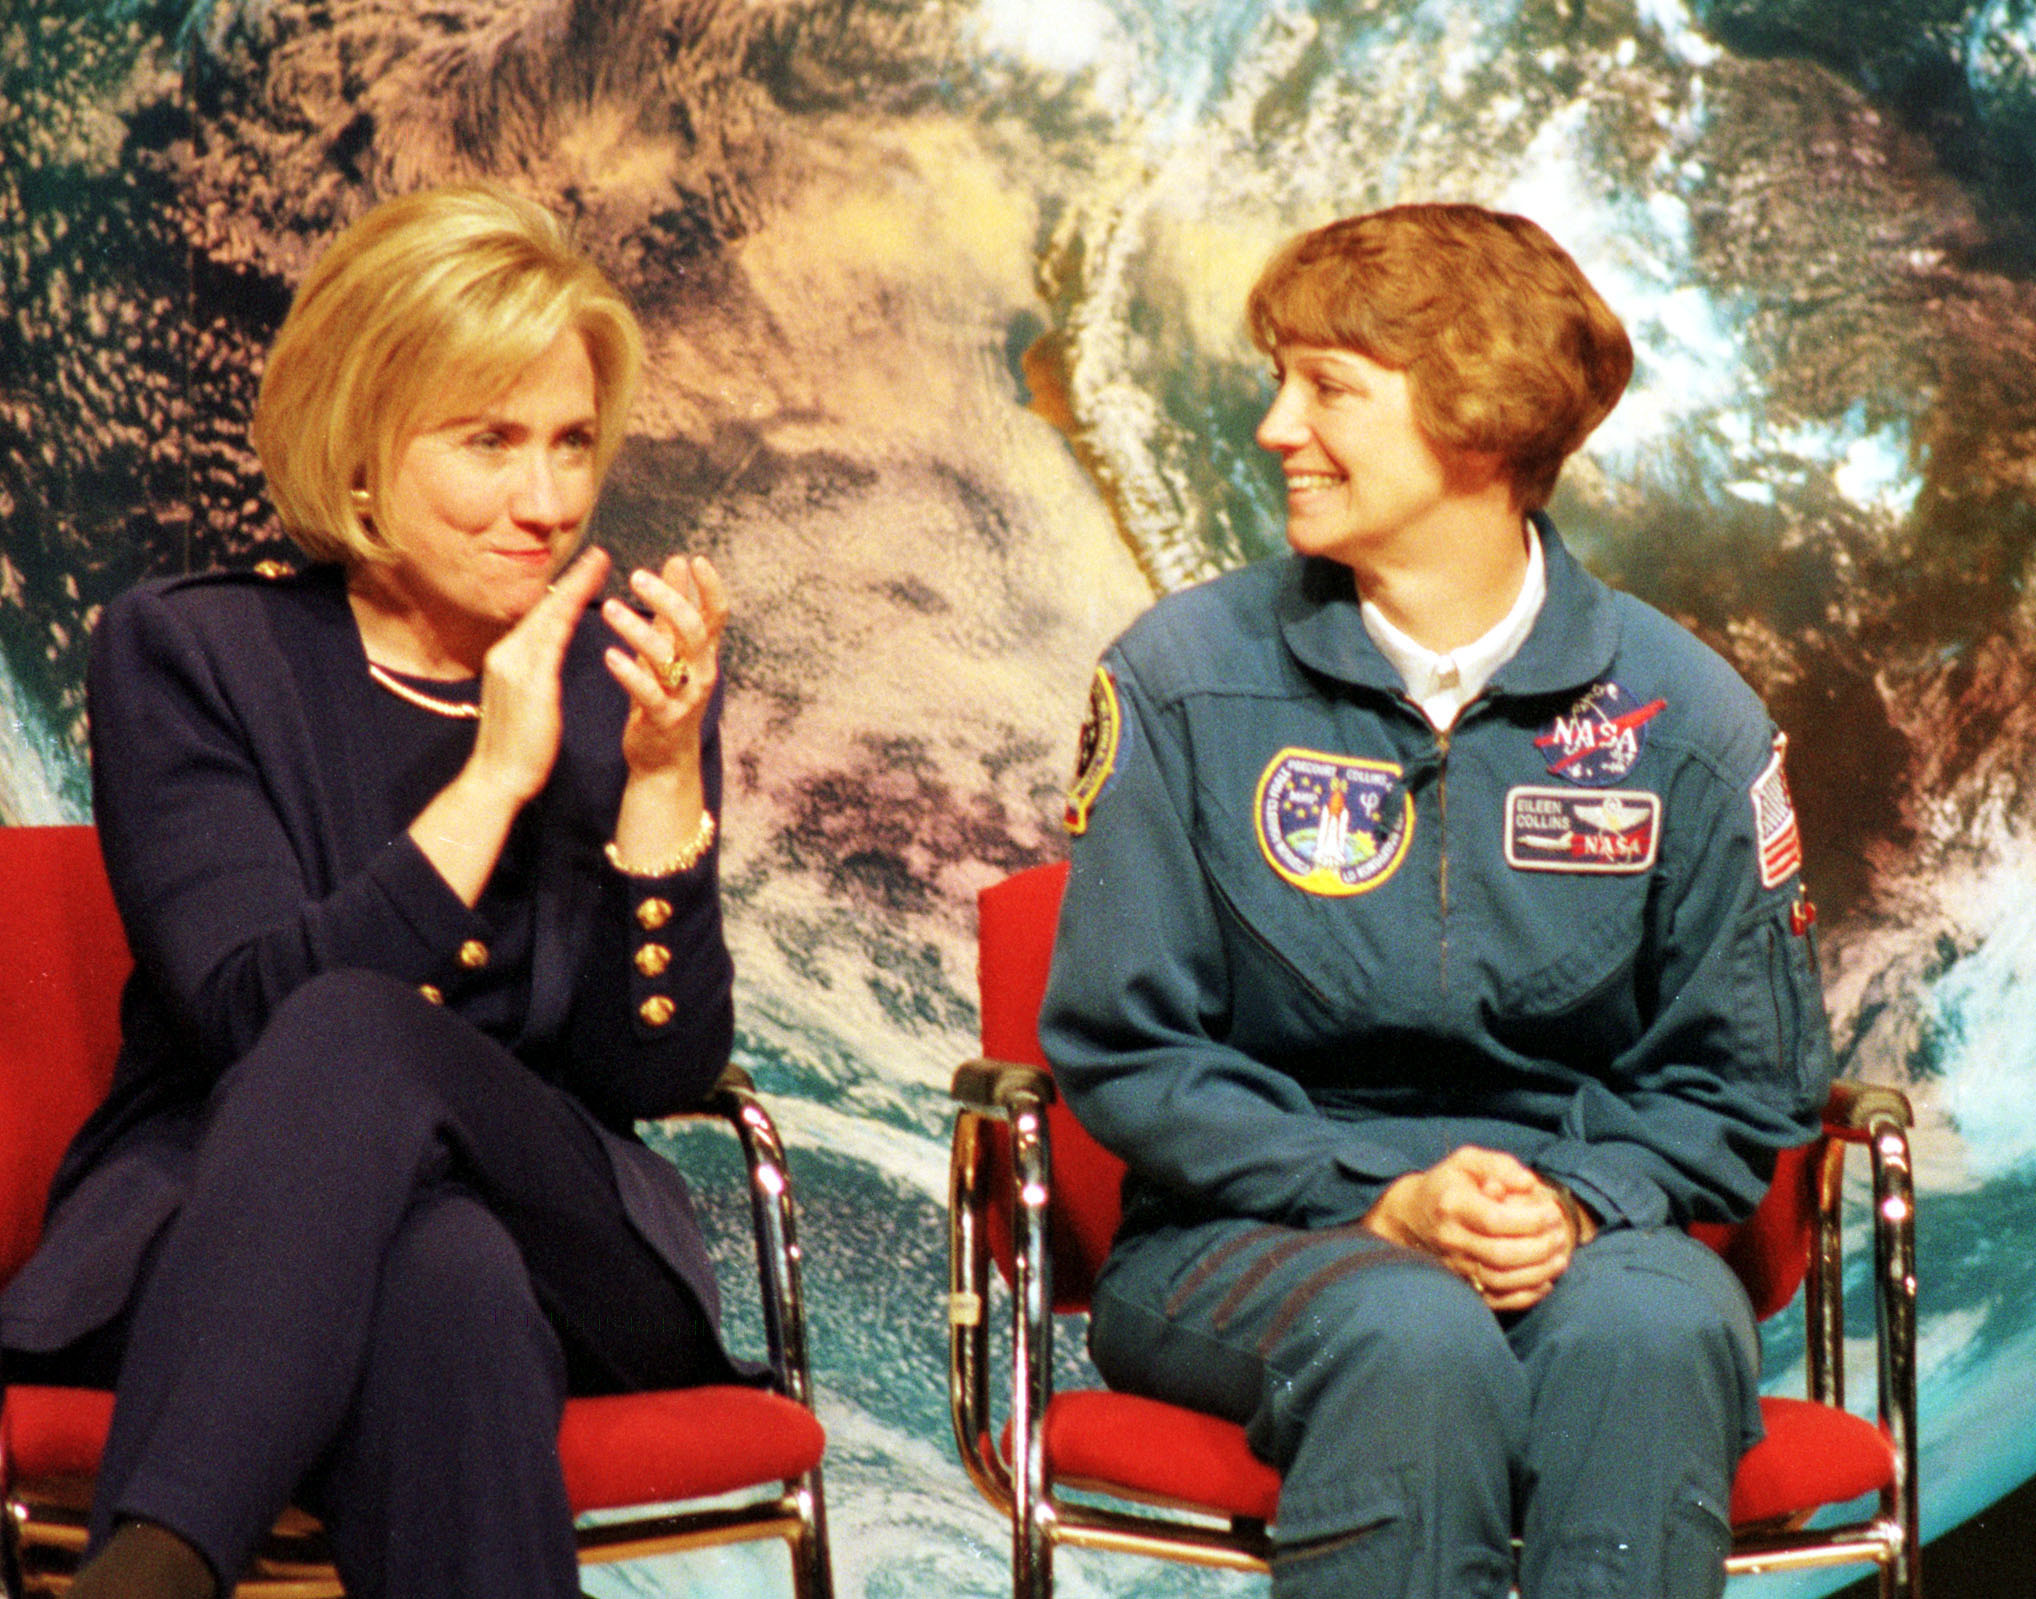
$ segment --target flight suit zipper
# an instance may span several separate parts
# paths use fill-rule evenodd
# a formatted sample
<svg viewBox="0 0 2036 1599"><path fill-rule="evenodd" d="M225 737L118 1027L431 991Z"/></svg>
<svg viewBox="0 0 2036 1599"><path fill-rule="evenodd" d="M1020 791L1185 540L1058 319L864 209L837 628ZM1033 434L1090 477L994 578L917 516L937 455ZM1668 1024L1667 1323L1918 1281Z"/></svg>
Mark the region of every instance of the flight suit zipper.
<svg viewBox="0 0 2036 1599"><path fill-rule="evenodd" d="M1438 885L1440 928L1440 990L1445 997L1449 991L1449 879L1448 788L1447 776L1451 734L1449 729L1440 729L1436 735L1438 822Z"/></svg>

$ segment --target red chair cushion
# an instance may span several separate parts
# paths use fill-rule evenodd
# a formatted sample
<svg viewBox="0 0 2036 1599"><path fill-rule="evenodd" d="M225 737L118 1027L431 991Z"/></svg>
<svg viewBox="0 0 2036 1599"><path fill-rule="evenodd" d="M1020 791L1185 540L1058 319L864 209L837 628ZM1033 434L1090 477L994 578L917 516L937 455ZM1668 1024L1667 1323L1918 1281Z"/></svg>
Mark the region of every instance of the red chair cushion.
<svg viewBox="0 0 2036 1599"><path fill-rule="evenodd" d="M569 1499L574 1512L688 1500L797 1477L820 1463L825 1432L810 1410L774 1392L735 1386L712 1387L569 1400L558 1437ZM7 1390L3 1420L14 1469L23 1477L89 1477L95 1474L111 1418L113 1394L100 1390L23 1386Z"/></svg>
<svg viewBox="0 0 2036 1599"><path fill-rule="evenodd" d="M9 1460L16 1473L25 1477L63 1477L88 1478L96 1474L111 1419L114 1397L110 1391L57 1387L17 1386L7 1389L0 1424L5 1430Z"/></svg>
<svg viewBox="0 0 2036 1599"><path fill-rule="evenodd" d="M1053 1477L1058 1483L1116 1493L1123 1497L1192 1507L1224 1515L1274 1521L1281 1482L1278 1471L1252 1454L1240 1425L1145 1397L1088 1389L1059 1394L1049 1402L1045 1426L1047 1455Z"/></svg>
<svg viewBox="0 0 2036 1599"><path fill-rule="evenodd" d="M570 1400L559 1433L568 1494L574 1512L699 1498L796 1477L819 1464L825 1445L824 1428L809 1409L775 1392L740 1386L710 1387Z"/></svg>
<svg viewBox="0 0 2036 1599"><path fill-rule="evenodd" d="M1877 1425L1849 1412L1804 1399L1768 1397L1760 1401L1767 1436L1742 1458L1732 1487L1730 1514L1734 1525L1757 1524L1879 1492L1893 1482L1897 1463L1894 1446Z"/></svg>
<svg viewBox="0 0 2036 1599"><path fill-rule="evenodd" d="M1273 1522L1280 1488L1279 1472L1251 1453L1241 1426L1151 1399L1090 1389L1060 1394L1050 1401L1045 1427L1048 1458L1054 1480L1074 1487ZM1761 1407L1768 1435L1742 1459L1733 1485L1730 1513L1734 1525L1746 1526L1780 1519L1881 1491L1894 1480L1895 1449L1876 1425L1848 1412L1798 1398L1762 1398Z"/></svg>

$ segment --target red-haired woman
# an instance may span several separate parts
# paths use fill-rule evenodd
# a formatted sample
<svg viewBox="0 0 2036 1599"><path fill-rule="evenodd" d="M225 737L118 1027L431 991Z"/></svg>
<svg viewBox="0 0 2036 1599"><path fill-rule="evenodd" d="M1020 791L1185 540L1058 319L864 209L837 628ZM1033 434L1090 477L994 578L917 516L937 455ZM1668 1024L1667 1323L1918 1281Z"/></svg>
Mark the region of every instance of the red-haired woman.
<svg viewBox="0 0 2036 1599"><path fill-rule="evenodd" d="M1543 510L1563 463L1618 400L1633 364L1624 330L1567 254L1530 221L1469 206L1417 205L1360 216L1300 236L1276 255L1252 293L1248 317L1279 385L1257 436L1284 466L1291 554L1163 600L1105 654L1069 813L1077 836L1042 1035L1072 1109L1130 1165L1123 1226L1095 1296L1091 1347L1111 1384L1235 1418L1285 1477L1275 1530L1276 1596L1699 1596L1721 1591L1732 1467L1758 1433L1756 1329L1739 1283L1684 1225L1744 1216L1763 1194L1777 1150L1811 1136L1831 1065L1778 732L1726 663L1656 611L1601 584L1566 551Z"/></svg>

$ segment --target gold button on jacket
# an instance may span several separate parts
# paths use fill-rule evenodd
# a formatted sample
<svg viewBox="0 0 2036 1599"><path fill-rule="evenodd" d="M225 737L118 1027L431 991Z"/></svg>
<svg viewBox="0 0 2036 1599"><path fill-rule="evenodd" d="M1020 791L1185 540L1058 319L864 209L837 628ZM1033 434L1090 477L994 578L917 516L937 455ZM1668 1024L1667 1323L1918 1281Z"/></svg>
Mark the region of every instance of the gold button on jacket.
<svg viewBox="0 0 2036 1599"><path fill-rule="evenodd" d="M668 923L673 913L671 903L663 898L652 897L645 899L638 904L636 914L640 926L647 931L656 931Z"/></svg>
<svg viewBox="0 0 2036 1599"><path fill-rule="evenodd" d="M674 1001L666 995L653 995L643 1001L639 1008L639 1015L646 1025L656 1028L664 1027L672 1018L676 1009Z"/></svg>

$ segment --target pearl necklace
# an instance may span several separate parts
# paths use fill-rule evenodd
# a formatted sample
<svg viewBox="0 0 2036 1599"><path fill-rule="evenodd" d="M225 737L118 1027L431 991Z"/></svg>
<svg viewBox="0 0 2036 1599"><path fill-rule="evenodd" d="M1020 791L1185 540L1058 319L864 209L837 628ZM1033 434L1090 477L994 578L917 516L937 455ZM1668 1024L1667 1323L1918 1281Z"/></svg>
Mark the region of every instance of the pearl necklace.
<svg viewBox="0 0 2036 1599"><path fill-rule="evenodd" d="M368 661L368 673L374 681L393 695L415 706L438 715L455 719L479 719L481 709L477 703L443 700L427 694L407 684L373 661Z"/></svg>

